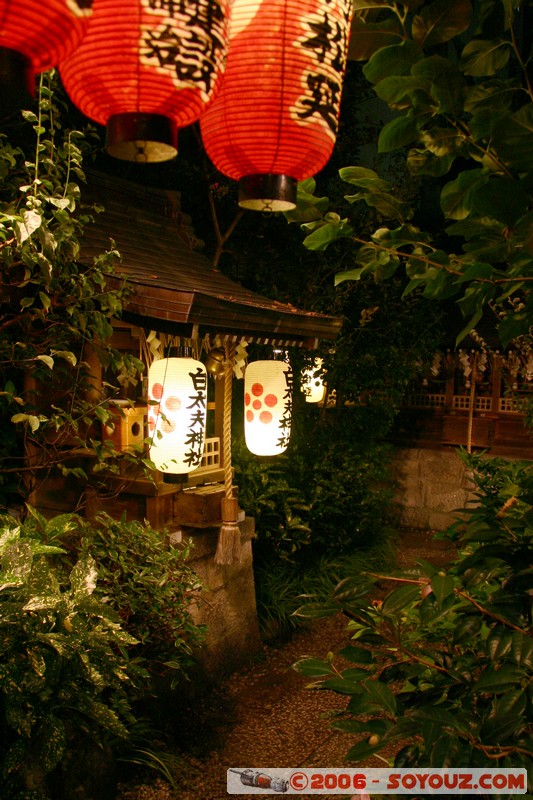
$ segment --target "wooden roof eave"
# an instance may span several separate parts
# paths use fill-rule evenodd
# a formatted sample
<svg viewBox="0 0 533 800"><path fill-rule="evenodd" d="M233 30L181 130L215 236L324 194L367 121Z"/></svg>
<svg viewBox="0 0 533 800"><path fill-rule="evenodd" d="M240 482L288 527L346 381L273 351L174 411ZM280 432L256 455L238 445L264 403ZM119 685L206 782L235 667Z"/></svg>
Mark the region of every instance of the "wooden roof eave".
<svg viewBox="0 0 533 800"><path fill-rule="evenodd" d="M338 318L302 312L280 304L279 308L263 307L236 299L229 300L225 297L214 297L197 292L191 292L143 284L134 279L129 281L131 293L124 306L124 319L145 327L152 327L163 332L189 337L193 337L195 329L201 335L208 333L228 334L248 338L272 339L272 344L277 340L290 340L305 346L315 346L316 339L334 340L340 331L342 321ZM119 275L108 276L108 287L117 288L124 283L124 278Z"/></svg>

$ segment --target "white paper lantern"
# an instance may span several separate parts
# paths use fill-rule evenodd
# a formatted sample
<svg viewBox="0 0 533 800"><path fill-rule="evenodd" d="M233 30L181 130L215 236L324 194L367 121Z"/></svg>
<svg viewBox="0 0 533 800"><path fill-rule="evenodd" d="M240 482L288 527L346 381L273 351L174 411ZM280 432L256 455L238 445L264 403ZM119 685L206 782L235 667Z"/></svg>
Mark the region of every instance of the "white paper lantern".
<svg viewBox="0 0 533 800"><path fill-rule="evenodd" d="M302 371L301 388L305 395L306 402L311 403L318 403L323 400L325 392L325 386L322 375L316 375L317 372L321 370L323 363L323 359L316 358L312 367L307 368Z"/></svg>
<svg viewBox="0 0 533 800"><path fill-rule="evenodd" d="M204 450L207 403L207 373L203 364L195 359L186 357L162 359L153 362L148 372L148 399L157 403L148 406L148 431L151 436L150 457L158 469L166 473L177 474L184 474L192 471L200 466Z"/></svg>
<svg viewBox="0 0 533 800"><path fill-rule="evenodd" d="M280 361L257 361L249 364L245 372L245 439L247 447L252 453L262 456L270 456L283 453L288 446L291 428L293 376L290 364Z"/></svg>

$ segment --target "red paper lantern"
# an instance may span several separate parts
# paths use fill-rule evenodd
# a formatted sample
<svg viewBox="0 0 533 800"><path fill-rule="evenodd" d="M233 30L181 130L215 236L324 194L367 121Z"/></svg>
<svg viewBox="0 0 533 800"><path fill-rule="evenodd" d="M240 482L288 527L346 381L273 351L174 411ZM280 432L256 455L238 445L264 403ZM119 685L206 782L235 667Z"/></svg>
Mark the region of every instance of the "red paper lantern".
<svg viewBox="0 0 533 800"><path fill-rule="evenodd" d="M228 0L94 0L92 17L83 44L59 66L62 81L72 101L87 117L107 127L107 151L115 157L138 161L163 161L175 156L177 151L177 128L189 125L197 119L216 89L223 70L227 46Z"/></svg>
<svg viewBox="0 0 533 800"><path fill-rule="evenodd" d="M91 10L92 0L8 0L0 0L0 74L2 103L11 107L20 106L22 101L34 95L34 75L52 68L69 55L80 42L86 30Z"/></svg>
<svg viewBox="0 0 533 800"><path fill-rule="evenodd" d="M231 13L228 57L222 86L213 103L207 108L200 121L203 141L209 157L222 173L240 182L239 205L253 209L288 210L295 206L297 182L315 174L330 157L336 138L343 77L346 63L352 4L351 0L234 0Z"/></svg>

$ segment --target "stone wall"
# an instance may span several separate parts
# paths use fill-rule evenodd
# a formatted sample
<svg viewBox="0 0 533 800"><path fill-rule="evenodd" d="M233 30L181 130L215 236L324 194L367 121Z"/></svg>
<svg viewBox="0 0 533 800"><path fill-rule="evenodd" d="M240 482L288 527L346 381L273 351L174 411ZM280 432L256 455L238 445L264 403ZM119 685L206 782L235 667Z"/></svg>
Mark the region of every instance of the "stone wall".
<svg viewBox="0 0 533 800"><path fill-rule="evenodd" d="M400 525L407 527L434 530L443 530L459 518L461 509L465 508L467 501L474 499L473 484L468 471L454 449L444 450L409 448L402 448L397 451L394 461L394 476L397 482L396 499Z"/></svg>

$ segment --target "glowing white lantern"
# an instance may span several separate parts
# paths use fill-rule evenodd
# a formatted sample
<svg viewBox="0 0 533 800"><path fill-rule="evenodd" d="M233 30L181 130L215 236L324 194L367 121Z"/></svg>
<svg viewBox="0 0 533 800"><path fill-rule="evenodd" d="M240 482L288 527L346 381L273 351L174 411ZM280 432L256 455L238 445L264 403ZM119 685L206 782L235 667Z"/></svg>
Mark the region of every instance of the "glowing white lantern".
<svg viewBox="0 0 533 800"><path fill-rule="evenodd" d="M315 375L322 369L323 363L323 359L317 358L314 362L313 366L302 371L301 388L305 395L306 402L311 403L318 403L323 400L325 392L325 386L322 375Z"/></svg>
<svg viewBox="0 0 533 800"><path fill-rule="evenodd" d="M156 402L148 407L148 429L151 436L150 457L158 469L166 473L177 474L188 473L200 466L204 450L207 403L207 373L203 364L195 359L186 357L162 359L153 362L148 372L148 400Z"/></svg>
<svg viewBox="0 0 533 800"><path fill-rule="evenodd" d="M280 361L257 361L249 364L245 372L245 439L248 449L256 455L265 456L277 455L285 451L289 442L291 426L293 376L290 364Z"/></svg>

